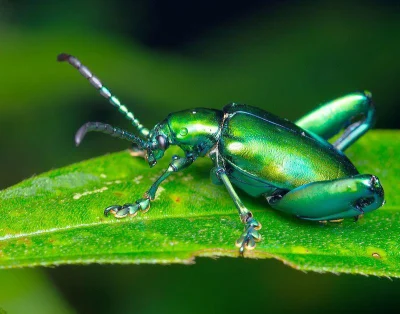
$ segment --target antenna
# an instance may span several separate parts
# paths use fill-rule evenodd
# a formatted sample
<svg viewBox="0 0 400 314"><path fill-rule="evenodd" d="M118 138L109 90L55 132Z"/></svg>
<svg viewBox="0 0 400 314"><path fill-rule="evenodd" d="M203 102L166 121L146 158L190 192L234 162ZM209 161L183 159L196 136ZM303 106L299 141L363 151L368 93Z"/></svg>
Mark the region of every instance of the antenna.
<svg viewBox="0 0 400 314"><path fill-rule="evenodd" d="M147 137L150 131L142 125L137 118L135 118L132 112L130 112L126 106L121 104L119 100L105 87L97 77L93 75L89 69L85 66L75 57L71 55L64 53L58 54L57 60L61 62L66 61L74 67L98 90L100 94L108 100L113 106L117 107L120 112L123 113L126 118L131 121L132 125L136 127L142 136Z"/></svg>
<svg viewBox="0 0 400 314"><path fill-rule="evenodd" d="M123 139L137 144L140 149L146 149L146 143L142 139L127 131L123 130L119 128L113 127L111 125L98 122L87 122L78 130L75 136L75 142L77 146L81 143L87 132L95 131L100 132L111 135L111 136Z"/></svg>

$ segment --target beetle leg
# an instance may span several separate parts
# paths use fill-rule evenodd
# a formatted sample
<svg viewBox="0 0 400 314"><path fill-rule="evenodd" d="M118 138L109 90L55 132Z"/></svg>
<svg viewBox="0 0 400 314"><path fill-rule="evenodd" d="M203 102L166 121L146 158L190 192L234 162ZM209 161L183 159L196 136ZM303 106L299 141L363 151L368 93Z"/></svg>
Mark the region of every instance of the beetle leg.
<svg viewBox="0 0 400 314"><path fill-rule="evenodd" d="M337 134L343 129L345 130L333 145L339 150L343 151L352 144L373 126L375 118L375 109L371 97L371 93L366 91L362 93L354 93L331 101L319 107L295 122L300 127L308 131L318 139L321 137L326 140Z"/></svg>
<svg viewBox="0 0 400 314"><path fill-rule="evenodd" d="M255 248L257 242L261 240L261 236L257 230L261 229L261 224L256 220L254 218L252 214L244 205L235 191L226 173L225 169L221 167L215 168L215 173L225 186L233 201L238 210L241 220L245 225L244 231L236 242L236 246L240 248L239 251L242 256L245 250L246 249L250 250Z"/></svg>
<svg viewBox="0 0 400 314"><path fill-rule="evenodd" d="M187 167L192 164L195 159L195 157L191 155L183 158L177 157L179 156L174 156L172 161L169 166L163 174L154 182L150 188L144 195L144 197L138 200L132 204L131 203L122 205L114 205L107 207L104 211L105 217L110 213L114 215L117 218L123 218L128 215L135 216L140 209L143 212L147 212L150 208L150 203L155 197L157 190L161 183L173 173L181 170Z"/></svg>
<svg viewBox="0 0 400 314"><path fill-rule="evenodd" d="M310 220L333 220L350 217L355 217L374 210L383 205L384 201L384 191L377 177L370 175L356 175L351 177L325 181L312 182L296 188L283 195L273 196L266 197L269 203L273 208L298 216L300 218Z"/></svg>

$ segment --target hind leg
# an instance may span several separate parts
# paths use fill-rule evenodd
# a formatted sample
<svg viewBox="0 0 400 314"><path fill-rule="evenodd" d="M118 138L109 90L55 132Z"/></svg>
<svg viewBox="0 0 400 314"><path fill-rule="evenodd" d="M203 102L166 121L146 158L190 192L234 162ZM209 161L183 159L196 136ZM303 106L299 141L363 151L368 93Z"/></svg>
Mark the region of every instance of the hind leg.
<svg viewBox="0 0 400 314"><path fill-rule="evenodd" d="M343 151L369 130L373 125L375 116L375 112L370 93L366 91L362 93L353 93L324 104L295 122L297 125L315 135L316 138L322 138L327 140L337 134L344 129L342 134L333 145L339 150Z"/></svg>
<svg viewBox="0 0 400 314"><path fill-rule="evenodd" d="M282 195L278 195L267 197L269 204L274 208L297 216L300 218L310 220L333 220L350 217L355 217L374 210L383 205L384 199L384 192L378 178L372 175L356 175L351 177L325 181L313 182L296 188Z"/></svg>

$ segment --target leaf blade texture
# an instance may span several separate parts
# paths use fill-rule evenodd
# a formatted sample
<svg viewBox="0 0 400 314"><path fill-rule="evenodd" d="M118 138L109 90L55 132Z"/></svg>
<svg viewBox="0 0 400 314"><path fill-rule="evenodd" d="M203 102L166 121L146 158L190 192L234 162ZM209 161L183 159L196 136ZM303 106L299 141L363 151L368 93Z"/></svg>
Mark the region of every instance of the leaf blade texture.
<svg viewBox="0 0 400 314"><path fill-rule="evenodd" d="M74 164L36 176L0 192L0 268L70 264L111 263L193 263L195 256L239 256L234 242L243 229L234 205L223 186L215 186L209 181L210 160L203 157L187 170L173 175L159 189L158 196L147 213L123 219L103 216L103 209L109 205L131 203L140 198L167 166L174 151L161 160L155 168L150 169L143 159L131 157L127 150ZM361 173L371 173L379 177L385 190L386 205L355 223L350 218L339 224L330 223L326 224L304 221L275 211L262 199L255 199L239 192L244 203L262 224L263 241L258 244L255 250L245 254L250 258L276 258L297 269L321 272L348 273L395 277L400 277L400 260L398 236L400 232L400 198L396 190L400 173L400 147L399 132L376 130L368 133L346 152Z"/></svg>

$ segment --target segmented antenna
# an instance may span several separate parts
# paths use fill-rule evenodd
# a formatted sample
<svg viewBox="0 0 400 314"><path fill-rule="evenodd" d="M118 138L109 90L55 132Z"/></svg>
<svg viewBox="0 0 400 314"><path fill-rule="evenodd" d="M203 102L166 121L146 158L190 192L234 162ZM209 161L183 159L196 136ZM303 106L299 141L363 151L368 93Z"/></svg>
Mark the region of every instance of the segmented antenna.
<svg viewBox="0 0 400 314"><path fill-rule="evenodd" d="M129 111L125 105L121 105L120 101L105 87L97 77L93 75L89 69L85 66L81 64L79 60L73 56L65 53L58 54L57 60L61 62L66 61L74 67L98 90L100 94L108 100L113 106L117 107L120 112L124 114L127 119L137 128L141 135L147 137L150 131L141 124L140 124L139 120L134 117L133 113Z"/></svg>
<svg viewBox="0 0 400 314"><path fill-rule="evenodd" d="M142 149L146 149L146 143L142 139L138 137L133 134L119 128L113 127L111 125L98 122L89 122L82 125L75 135L75 142L77 146L80 144L87 132L95 131L100 132L111 135L111 136L123 139L135 143Z"/></svg>

